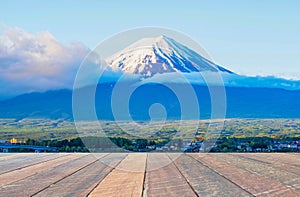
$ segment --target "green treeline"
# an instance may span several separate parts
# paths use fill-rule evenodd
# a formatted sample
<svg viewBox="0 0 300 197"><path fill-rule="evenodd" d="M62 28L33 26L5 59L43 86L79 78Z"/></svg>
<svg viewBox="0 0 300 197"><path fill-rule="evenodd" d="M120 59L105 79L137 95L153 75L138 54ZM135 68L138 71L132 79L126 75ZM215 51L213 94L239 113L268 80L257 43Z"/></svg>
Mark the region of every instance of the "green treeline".
<svg viewBox="0 0 300 197"><path fill-rule="evenodd" d="M86 152L93 151L91 152L98 151L124 151L124 150L140 152L141 151L150 151L151 147L156 147L156 142L152 140L142 139L135 139L133 140L120 137L109 137L111 138L103 137L84 137L80 138L78 137L73 139L57 140L48 140L38 141L31 139L26 140L25 145L41 146L56 147L59 149L59 152Z"/></svg>

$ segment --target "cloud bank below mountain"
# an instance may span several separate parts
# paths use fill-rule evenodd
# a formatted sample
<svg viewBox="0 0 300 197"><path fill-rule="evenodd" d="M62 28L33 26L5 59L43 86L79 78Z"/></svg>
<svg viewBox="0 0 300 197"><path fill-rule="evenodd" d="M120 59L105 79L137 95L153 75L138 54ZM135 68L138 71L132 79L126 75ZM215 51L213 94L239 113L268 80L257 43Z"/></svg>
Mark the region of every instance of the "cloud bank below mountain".
<svg viewBox="0 0 300 197"><path fill-rule="evenodd" d="M224 73L208 72L203 72L201 73L170 73L158 74L150 78L143 79L141 83L162 83L160 84L169 83L188 83L201 85L216 86L244 87L266 88L278 88L290 90L300 90L300 80L290 80L276 77L272 76L258 76L252 77L233 74ZM128 80L128 75L126 75L126 79ZM137 79L133 77L133 79Z"/></svg>

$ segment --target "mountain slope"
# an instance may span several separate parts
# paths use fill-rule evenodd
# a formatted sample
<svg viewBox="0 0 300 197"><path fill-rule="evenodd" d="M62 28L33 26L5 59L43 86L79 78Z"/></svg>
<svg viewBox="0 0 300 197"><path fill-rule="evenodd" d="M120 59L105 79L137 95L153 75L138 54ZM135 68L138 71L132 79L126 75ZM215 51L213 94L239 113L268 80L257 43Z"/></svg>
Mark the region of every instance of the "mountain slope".
<svg viewBox="0 0 300 197"><path fill-rule="evenodd" d="M133 74L139 74L145 76L150 77L158 73L178 72L182 72L186 73L195 72L209 71L214 72L224 72L233 74L232 72L222 67L215 64L202 56L196 52L183 45L179 43L173 39L165 36L158 36L160 37L149 38L145 38L138 41L129 46L106 59L106 62L114 69L120 69L125 72Z"/></svg>
<svg viewBox="0 0 300 197"><path fill-rule="evenodd" d="M226 87L227 101L227 118L300 118L300 106L298 102L300 99L300 90L294 91L280 89L260 88ZM0 102L0 118L24 118L28 117L59 118L72 119L72 90L59 90L57 91L51 91L43 93L34 93L22 95L15 98ZM181 119L180 104L175 94L164 86L159 84L147 84L138 88L131 96L129 106L131 116L136 120L149 120L149 107L155 103L160 103L165 106L168 115L167 119ZM114 119L111 107L111 97L114 86L113 82L98 85L95 98L96 104L96 109L99 119L113 120ZM206 119L210 118L211 109L210 96L207 87L198 85L192 85L198 98L201 111L200 118ZM178 88L186 88L184 84L177 84ZM76 91L86 91L90 86ZM194 117L183 117L186 119L190 119ZM89 119L89 117L83 117L83 119Z"/></svg>
<svg viewBox="0 0 300 197"><path fill-rule="evenodd" d="M0 118L18 118L31 117L35 118L36 117L56 119L61 118L72 119L72 91L64 89L62 90L54 90L41 93L36 92L32 93L24 94L11 99L5 100L0 102Z"/></svg>

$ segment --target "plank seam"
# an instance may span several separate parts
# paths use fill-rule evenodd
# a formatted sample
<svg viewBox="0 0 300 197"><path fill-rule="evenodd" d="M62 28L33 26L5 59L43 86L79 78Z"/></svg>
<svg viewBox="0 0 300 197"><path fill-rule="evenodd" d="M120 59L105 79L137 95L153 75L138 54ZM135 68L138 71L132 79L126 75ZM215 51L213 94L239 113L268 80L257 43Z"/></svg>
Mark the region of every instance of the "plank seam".
<svg viewBox="0 0 300 197"><path fill-rule="evenodd" d="M188 156L192 158L205 167L209 169L225 179L235 185L239 188L241 189L250 195L254 197L257 196L255 195L249 191L245 189L236 183L229 179L225 176L220 173L209 166L208 165L193 157L188 154L185 154Z"/></svg>
<svg viewBox="0 0 300 197"><path fill-rule="evenodd" d="M115 166L111 168L108 172L102 179L103 180L101 180L91 189L92 190L88 192L86 196L87 197L102 183L100 182L103 182L108 175L114 170L115 170L120 163L129 155L127 154L123 159L118 162Z"/></svg>
<svg viewBox="0 0 300 197"><path fill-rule="evenodd" d="M104 156L100 158L99 158L92 162L86 165L71 173L60 179L56 181L44 188L39 191L38 191L35 193L30 196L32 197L45 190L51 186L52 185L56 184L62 180L72 175L85 168L93 164L103 158L109 155L110 154L108 154ZM89 155L86 155L87 158Z"/></svg>
<svg viewBox="0 0 300 197"><path fill-rule="evenodd" d="M268 177L267 175L260 174L256 172L249 169L243 168L240 167L234 164L233 165L241 169L251 173L258 174L263 177L267 179L273 178L272 177ZM297 187L293 187L295 186L289 184L285 184L284 182L277 180L276 181L278 182L283 186L287 188L289 190L297 190ZM290 172L287 170L277 166L273 164L272 166L268 166L277 170L281 170L287 173L295 174L296 173ZM253 161L250 157L249 160L247 157L240 155L235 156L231 154L234 158L235 157L242 159L240 160ZM224 159L221 159L225 162L229 164L230 164L229 162ZM262 165L267 165L263 162L261 162ZM255 162L259 163L259 160L255 161L254 159Z"/></svg>
<svg viewBox="0 0 300 197"><path fill-rule="evenodd" d="M19 167L15 169L0 173L0 175L1 175L15 171L20 170L24 168L30 167L35 165L40 164L53 160L60 158L67 155L69 155L71 154L66 154L66 155L58 156L60 157L53 158L43 161L38 162L33 164L31 164L21 167ZM47 155L43 156L41 157L43 158L47 156Z"/></svg>
<svg viewBox="0 0 300 197"><path fill-rule="evenodd" d="M147 153L147 155L145 165L144 175L143 184L142 194L141 197L146 197L146 192L145 194L146 191L145 190L146 176L147 167L148 155L150 153Z"/></svg>
<svg viewBox="0 0 300 197"><path fill-rule="evenodd" d="M9 183L10 184L16 183L16 182L24 180L33 176L37 175L39 173L35 173L33 174L28 176L21 179L19 179ZM6 173L9 173L19 170L26 168L32 167L36 165L42 164L44 162L39 163L38 163L22 168L12 171ZM45 162L49 162L55 160L56 160L63 157L64 156L60 156L60 157L55 158L45 161ZM6 186L7 185L9 184L5 183L7 184L0 187L1 188L2 188ZM65 156L69 156L72 154L67 154L69 155L63 155ZM57 166L54 167L57 167L64 164L64 163ZM46 169L44 170L48 170L50 169ZM76 158L72 159L75 160ZM3 175L2 173L0 176L0 178L2 174ZM81 158L80 157L78 158L77 159ZM52 169L54 168L49 168ZM71 159L70 161L72 161ZM5 172L4 174L6 174Z"/></svg>
<svg viewBox="0 0 300 197"><path fill-rule="evenodd" d="M194 189L189 181L180 170L176 164L171 158L169 155L170 154L167 154L168 158L172 161L172 163L178 171L180 174L185 180L191 189L197 197L199 197L199 196L195 189Z"/></svg>

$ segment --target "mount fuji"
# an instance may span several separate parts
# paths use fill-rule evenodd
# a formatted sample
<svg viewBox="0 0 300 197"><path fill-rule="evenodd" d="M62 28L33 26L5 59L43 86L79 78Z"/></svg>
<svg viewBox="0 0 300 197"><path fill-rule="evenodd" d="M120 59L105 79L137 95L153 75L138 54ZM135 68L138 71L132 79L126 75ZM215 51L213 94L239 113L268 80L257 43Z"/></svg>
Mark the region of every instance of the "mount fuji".
<svg viewBox="0 0 300 197"><path fill-rule="evenodd" d="M145 77L150 77L156 74L160 73L180 72L187 73L208 71L213 72L221 72L233 74L234 73L222 67L217 65L212 62L186 46L181 44L173 39L163 35L162 36L156 37L145 38L138 41L132 44L131 45L107 58L106 61L114 70L120 69L124 72L132 74L137 74L141 75Z"/></svg>
<svg viewBox="0 0 300 197"><path fill-rule="evenodd" d="M37 117L57 119L61 118L68 119L73 119L72 104L72 94L76 94L84 96L96 87L95 98L95 107L98 119L105 120L114 120L114 114L112 108L112 98L115 86L121 84L120 88L126 92L126 88L131 87L137 87L130 96L129 103L125 103L121 95L119 108L123 103L128 104L130 115L134 120L150 120L149 110L152 105L156 103L162 104L165 108L167 119L171 119L178 120L183 118L181 112L181 104L176 95L167 87L171 84L175 89L184 91L192 87L199 102L199 109L201 109L201 114L197 117L188 115L183 119L195 119L200 118L207 119L211 117L211 96L208 86L214 86L214 88L218 88L224 85L226 92L226 118L300 118L300 81L293 81L269 77L250 77L239 75L214 63L193 50L169 37L163 36L141 39L122 50L105 59L109 67L109 71L113 71L119 78L119 73L123 74L128 73L130 79L121 82L113 75L109 72L109 80L90 85L86 85L77 89L73 90L66 89L62 90L52 90L45 92L38 93L36 92L20 95L10 99L0 101L0 118L18 118ZM201 73L210 79L220 74L223 84L214 83L213 85L200 82L199 75L196 73ZM182 82L177 79L177 74L186 76L189 81ZM188 104L188 110L197 107L191 104ZM94 77L88 74L95 74L92 72L87 74L89 79ZM89 114L81 119L90 119ZM85 101L81 104L85 108ZM159 83L161 79L165 83ZM94 64L97 68L99 64Z"/></svg>

